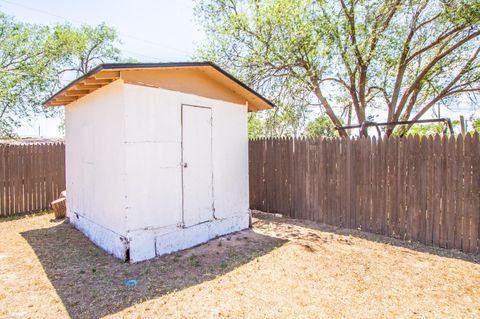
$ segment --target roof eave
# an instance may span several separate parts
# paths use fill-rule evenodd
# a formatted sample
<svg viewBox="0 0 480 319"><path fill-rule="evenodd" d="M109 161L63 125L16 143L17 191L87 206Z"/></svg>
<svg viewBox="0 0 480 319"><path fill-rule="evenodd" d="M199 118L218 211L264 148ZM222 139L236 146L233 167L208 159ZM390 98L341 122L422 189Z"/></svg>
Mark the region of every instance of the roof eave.
<svg viewBox="0 0 480 319"><path fill-rule="evenodd" d="M256 96L272 108L276 107L274 103L273 103L251 88L217 65L215 63L207 61L201 62L183 62L161 63L114 63L102 64L96 67L87 73L74 80L58 91L48 99L42 103L45 106L52 106L51 103L59 96L74 86L87 79L104 70L117 70L137 68L140 69L159 68L166 67L184 67L207 66L211 67ZM68 102L67 104L72 102Z"/></svg>

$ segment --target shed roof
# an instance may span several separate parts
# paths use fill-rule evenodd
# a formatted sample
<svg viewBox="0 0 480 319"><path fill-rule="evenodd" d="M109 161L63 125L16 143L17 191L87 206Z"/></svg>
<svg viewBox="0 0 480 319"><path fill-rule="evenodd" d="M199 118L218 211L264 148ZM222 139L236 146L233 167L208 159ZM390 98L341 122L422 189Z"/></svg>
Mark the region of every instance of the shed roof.
<svg viewBox="0 0 480 319"><path fill-rule="evenodd" d="M168 77L172 76L171 70L177 70L199 72L209 81L213 81L216 85L235 97L231 102L236 102L241 101L247 105L249 111L253 111L269 109L275 106L273 103L212 62L178 62L176 63L119 63L101 64L86 74L73 81L44 102L44 106L65 106L120 78L127 79L126 83L135 83L134 79L139 76L139 73L133 73L129 71L150 70L165 71L163 76ZM166 88L213 97L211 93L204 90L192 91L191 85L187 88L189 82L177 82L172 86L166 85ZM151 81L151 74L150 81L147 77L147 86L156 86L157 81ZM222 94L219 99L229 100L228 95ZM157 87L164 87L163 81ZM162 76L160 72L152 76ZM197 77L192 81L201 79ZM141 81L138 83L144 83L146 81Z"/></svg>

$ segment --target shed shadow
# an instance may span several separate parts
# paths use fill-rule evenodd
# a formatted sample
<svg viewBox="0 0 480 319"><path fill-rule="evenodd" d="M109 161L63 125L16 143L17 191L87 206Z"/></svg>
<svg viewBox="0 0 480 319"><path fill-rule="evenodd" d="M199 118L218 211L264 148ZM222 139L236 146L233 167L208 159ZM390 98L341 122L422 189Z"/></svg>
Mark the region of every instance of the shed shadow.
<svg viewBox="0 0 480 319"><path fill-rule="evenodd" d="M325 243L331 240L335 240L342 241L349 244L348 237L353 237L370 241L394 246L405 249L446 258L453 258L477 264L480 264L480 254L467 253L454 249L449 249L426 245L419 242L403 240L373 233L366 232L358 230L338 227L307 220L294 219L275 214L258 211L254 211L253 216L260 221L257 225L262 228L261 224L268 224L269 231L277 237L288 241L305 240L315 243ZM318 232L328 233L345 236L342 240L341 238L332 239L327 236L320 236ZM288 225L293 226L300 226L298 227L288 227ZM297 231L301 229L304 231Z"/></svg>
<svg viewBox="0 0 480 319"><path fill-rule="evenodd" d="M108 254L93 244L90 240L68 223L65 222L52 227L26 231L21 234L33 249L40 261L48 278L56 290L71 318L98 318L113 314L139 303L213 279L255 259L284 244L286 240L259 234L251 230L246 230L212 240L205 244L183 251L166 255L144 262L133 264L125 263ZM126 280L137 279L137 286L127 287Z"/></svg>

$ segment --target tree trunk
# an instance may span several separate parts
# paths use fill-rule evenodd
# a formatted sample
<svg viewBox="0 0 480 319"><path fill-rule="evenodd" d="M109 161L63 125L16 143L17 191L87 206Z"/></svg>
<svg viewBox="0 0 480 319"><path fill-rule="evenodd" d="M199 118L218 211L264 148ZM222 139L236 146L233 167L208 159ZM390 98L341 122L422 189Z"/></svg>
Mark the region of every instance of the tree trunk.
<svg viewBox="0 0 480 319"><path fill-rule="evenodd" d="M331 106L327 100L323 95L320 88L316 84L314 87L314 92L320 102L323 106L327 114L337 129L340 136L341 137L348 137L348 133L343 129L339 128L343 125L342 124L339 119L335 114Z"/></svg>

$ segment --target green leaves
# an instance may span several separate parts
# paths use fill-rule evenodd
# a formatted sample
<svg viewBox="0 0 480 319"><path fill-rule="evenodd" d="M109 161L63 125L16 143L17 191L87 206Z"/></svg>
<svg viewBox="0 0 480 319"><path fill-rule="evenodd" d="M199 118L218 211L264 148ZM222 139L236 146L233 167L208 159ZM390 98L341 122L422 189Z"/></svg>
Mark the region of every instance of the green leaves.
<svg viewBox="0 0 480 319"><path fill-rule="evenodd" d="M295 114L302 114L298 119L305 117L308 104L319 104L332 121L338 125L345 109L353 109L359 123L380 110L387 112L389 121L421 117L435 104L455 105L455 98L467 94L479 94L480 56L476 50L480 45L480 5L475 0L415 0L411 1L391 0L340 0L336 1L294 0L198 0L196 10L197 19L207 33L207 40L197 54L203 59L213 60L283 107L296 108ZM272 111L278 117L285 112ZM285 122L275 121L279 126Z"/></svg>
<svg viewBox="0 0 480 319"><path fill-rule="evenodd" d="M338 137L338 132L330 119L326 116L321 116L310 122L307 126L305 131L305 135L312 138L319 137Z"/></svg>
<svg viewBox="0 0 480 319"><path fill-rule="evenodd" d="M480 118L475 118L477 119L472 119L473 132L474 131L480 133Z"/></svg>
<svg viewBox="0 0 480 319"><path fill-rule="evenodd" d="M46 95L47 81L53 81L49 66L52 60L48 46L49 38L49 28L16 22L10 17L0 13L0 134L10 136L22 117L27 119L32 114L28 110L28 105L32 105L31 112L41 112L40 106L34 102L39 98Z"/></svg>
<svg viewBox="0 0 480 319"><path fill-rule="evenodd" d="M68 24L51 27L46 26L22 23L0 12L0 136L12 136L20 124L20 120L27 122L31 120L35 114L42 113L48 116L56 114L57 110L42 107L41 103L56 90L61 86L62 77L69 71L75 76L85 73L100 63L119 59L119 53L117 36L115 30L103 24L95 27L87 26L76 28Z"/></svg>
<svg viewBox="0 0 480 319"><path fill-rule="evenodd" d="M117 46L119 43L115 30L103 24L94 27L85 25L79 28L74 28L69 25L60 25L55 27L53 31L56 45L61 47L62 57L65 64L71 67L69 70L73 70L79 75L84 74L97 65L109 61L116 61L120 59L120 51Z"/></svg>

